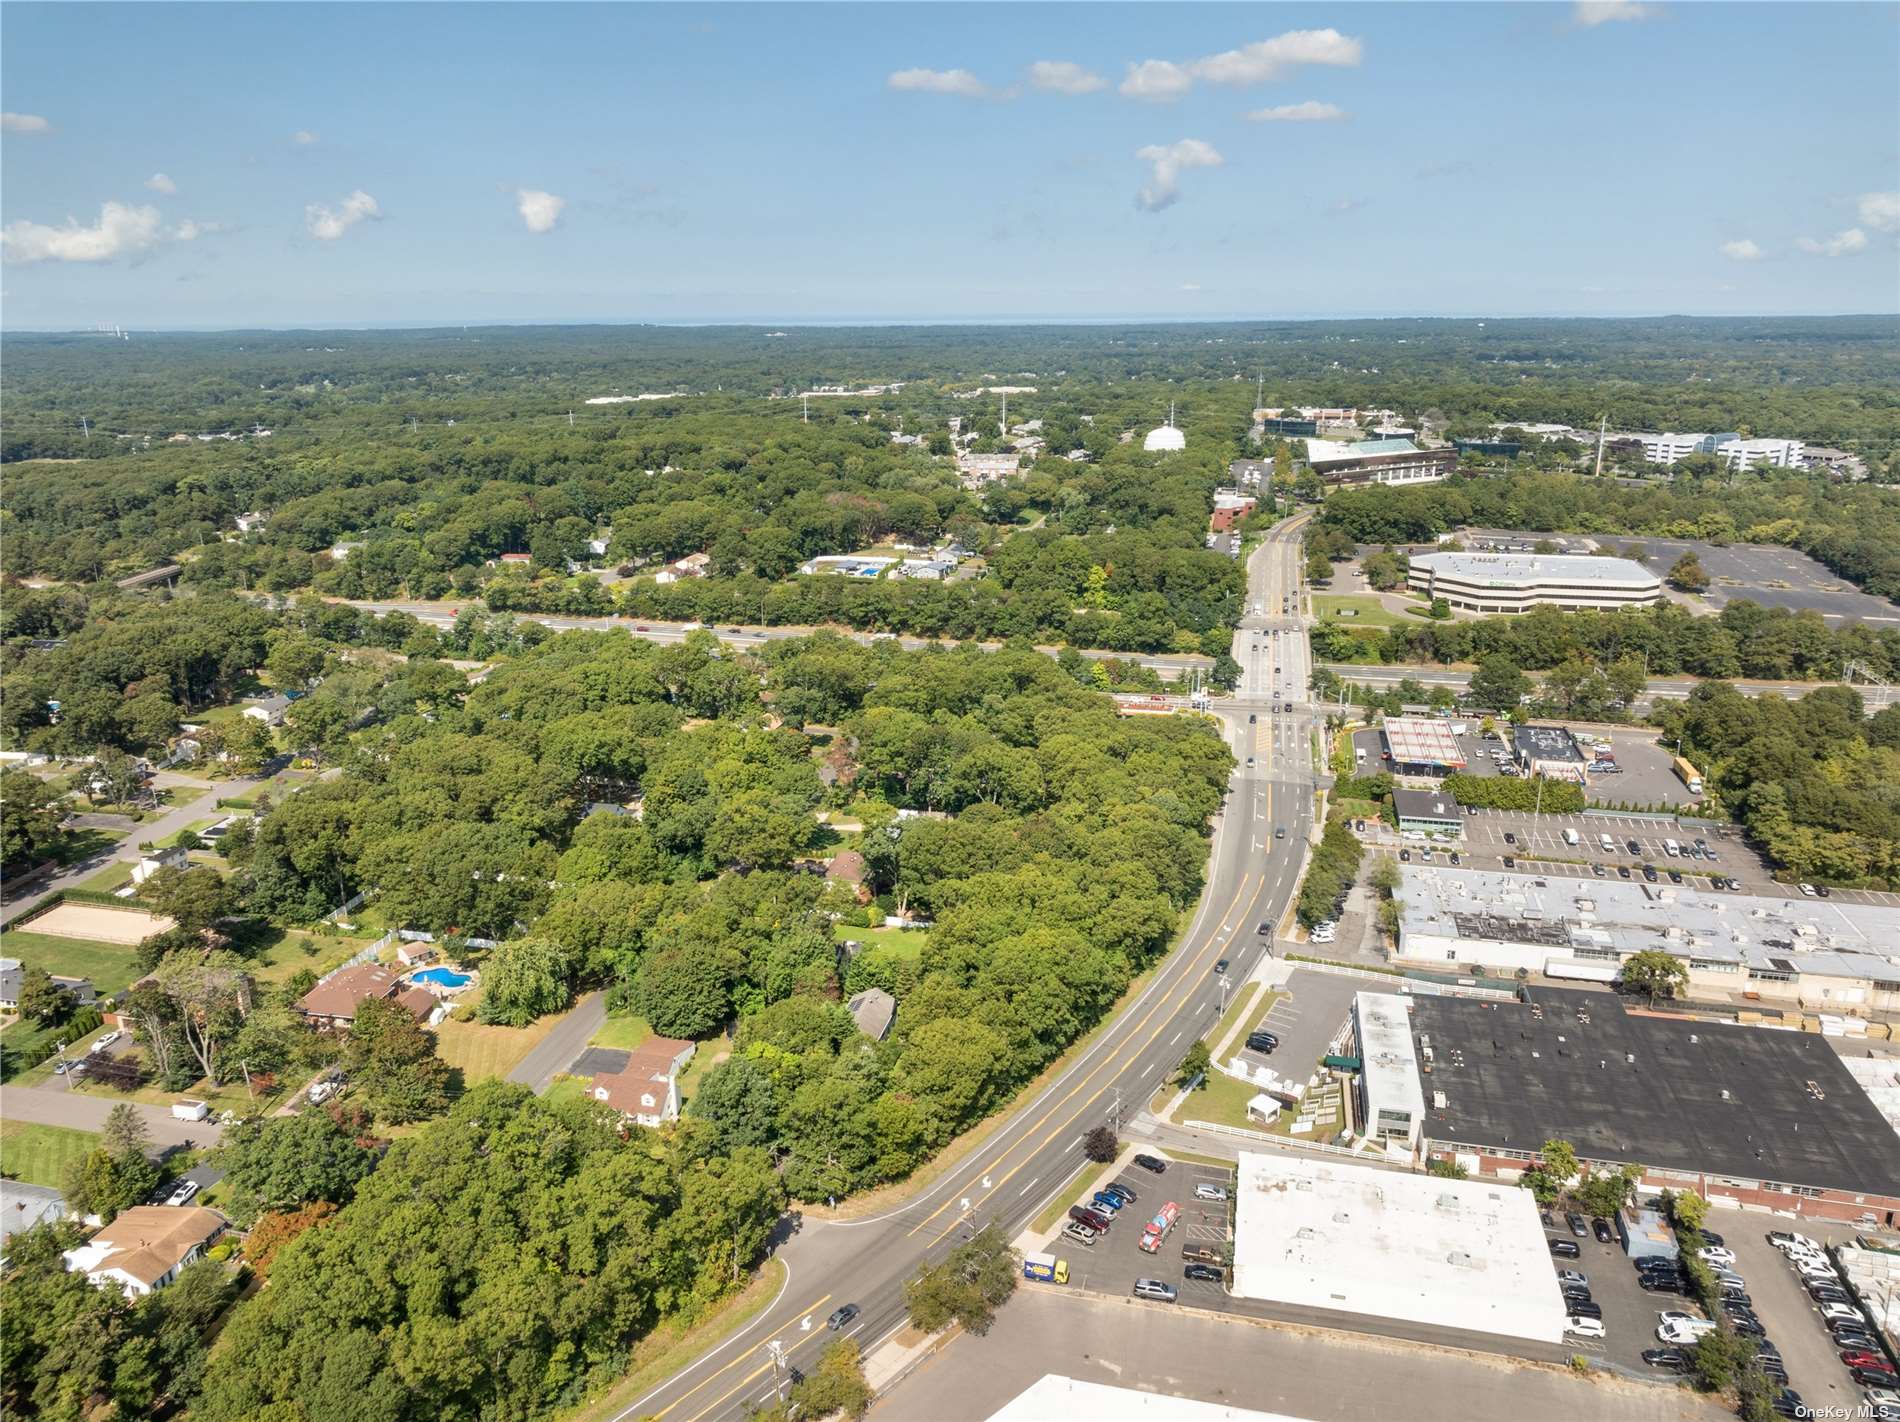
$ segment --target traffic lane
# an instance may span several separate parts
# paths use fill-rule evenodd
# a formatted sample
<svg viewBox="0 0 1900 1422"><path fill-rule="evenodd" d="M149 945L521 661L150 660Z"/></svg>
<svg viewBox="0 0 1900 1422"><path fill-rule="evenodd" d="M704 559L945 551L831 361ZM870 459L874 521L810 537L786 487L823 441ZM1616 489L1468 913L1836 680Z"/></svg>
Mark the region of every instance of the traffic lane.
<svg viewBox="0 0 1900 1422"><path fill-rule="evenodd" d="M1400 1347L1362 1336L1266 1327L1229 1317L1079 1294L1074 1290L1028 1285L1007 1306L1001 1325L982 1338L959 1337L877 1402L872 1415L880 1422L934 1422L991 1415L1047 1373L1128 1390L1331 1422L1403 1416L1409 1422L1471 1422L1475 1419L1562 1418L1571 1422L1711 1422L1725 1414L1706 1399L1599 1377L1579 1378L1559 1369L1519 1369L1456 1353Z"/></svg>

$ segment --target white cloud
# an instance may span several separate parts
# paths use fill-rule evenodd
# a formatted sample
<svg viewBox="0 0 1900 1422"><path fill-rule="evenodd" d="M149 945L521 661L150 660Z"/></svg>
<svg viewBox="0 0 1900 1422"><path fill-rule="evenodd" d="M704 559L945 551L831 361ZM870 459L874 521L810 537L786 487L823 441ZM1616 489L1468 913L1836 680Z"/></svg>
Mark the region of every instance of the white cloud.
<svg viewBox="0 0 1900 1422"><path fill-rule="evenodd" d="M1751 239L1737 239L1722 243L1719 250L1723 256L1738 262L1752 262L1761 260L1765 254L1762 248Z"/></svg>
<svg viewBox="0 0 1900 1422"><path fill-rule="evenodd" d="M894 72L888 76L887 86L893 90L942 94L974 98L990 97L991 90L970 71L962 69L936 70L924 68L913 68Z"/></svg>
<svg viewBox="0 0 1900 1422"><path fill-rule="evenodd" d="M1187 92L1196 81L1229 86L1250 86L1279 78L1302 65L1357 66L1363 57L1362 42L1329 29L1292 31L1236 49L1180 63L1164 60L1149 60L1130 65L1119 91L1129 97L1152 100L1172 100Z"/></svg>
<svg viewBox="0 0 1900 1422"><path fill-rule="evenodd" d="M1073 96L1094 92L1105 87L1107 80L1074 62L1039 60L1030 65L1029 76L1031 85L1039 90Z"/></svg>
<svg viewBox="0 0 1900 1422"><path fill-rule="evenodd" d="M0 113L0 129L10 133L31 134L42 134L50 132L52 128L51 122L42 116L8 111Z"/></svg>
<svg viewBox="0 0 1900 1422"><path fill-rule="evenodd" d="M1157 212L1173 204L1179 197L1178 184L1180 173L1185 169L1221 166L1225 160L1209 143L1196 139L1185 139L1170 145L1149 145L1138 150L1135 157L1151 165L1151 174L1136 196L1136 206L1142 211Z"/></svg>
<svg viewBox="0 0 1900 1422"><path fill-rule="evenodd" d="M1300 103L1276 106L1251 111L1245 116L1250 120L1260 122L1316 122L1344 120L1349 116L1344 110L1331 103L1308 100Z"/></svg>
<svg viewBox="0 0 1900 1422"><path fill-rule="evenodd" d="M1900 230L1900 191L1867 193L1861 196L1857 205L1860 224L1878 231Z"/></svg>
<svg viewBox="0 0 1900 1422"><path fill-rule="evenodd" d="M1574 0L1572 20L1579 27L1590 28L1613 22L1634 22L1652 18L1657 12L1657 6L1632 0Z"/></svg>
<svg viewBox="0 0 1900 1422"><path fill-rule="evenodd" d="M521 188L516 191L517 210L530 232L543 234L553 229L566 205L566 200L545 191Z"/></svg>
<svg viewBox="0 0 1900 1422"><path fill-rule="evenodd" d="M30 264L44 261L106 263L122 255L136 255L154 248L165 236L158 208L110 201L103 203L98 223L84 226L71 216L60 228L20 219L0 230L0 245L8 262Z"/></svg>
<svg viewBox="0 0 1900 1422"><path fill-rule="evenodd" d="M1199 292L1203 289L1201 283L1189 282L1180 284L1179 291L1190 293Z"/></svg>
<svg viewBox="0 0 1900 1422"><path fill-rule="evenodd" d="M298 130L290 136L291 142L301 146L308 146L316 144L319 140L318 135L310 130Z"/></svg>
<svg viewBox="0 0 1900 1422"><path fill-rule="evenodd" d="M1797 240L1797 246L1805 253L1831 258L1842 256L1861 251L1867 247L1868 240L1864 231L1858 228L1848 228L1828 239L1820 240L1804 237Z"/></svg>
<svg viewBox="0 0 1900 1422"><path fill-rule="evenodd" d="M175 240L183 242L193 241L202 236L212 235L227 230L225 224L217 222L203 222L187 219L180 222L168 235Z"/></svg>
<svg viewBox="0 0 1900 1422"><path fill-rule="evenodd" d="M149 190L167 195L173 195L178 191L176 183L163 173L156 173L144 182L144 186Z"/></svg>
<svg viewBox="0 0 1900 1422"><path fill-rule="evenodd" d="M337 209L321 203L306 204L305 213L306 227L311 236L323 241L334 241L365 219L377 219L382 216L379 206L374 198L362 190L354 190Z"/></svg>

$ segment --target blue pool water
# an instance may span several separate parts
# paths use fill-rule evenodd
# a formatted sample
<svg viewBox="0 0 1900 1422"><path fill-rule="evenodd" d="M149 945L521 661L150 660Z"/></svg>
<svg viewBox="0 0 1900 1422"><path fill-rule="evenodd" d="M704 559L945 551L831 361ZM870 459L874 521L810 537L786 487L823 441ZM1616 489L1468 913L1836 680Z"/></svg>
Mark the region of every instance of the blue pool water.
<svg viewBox="0 0 1900 1422"><path fill-rule="evenodd" d="M414 980L447 988L458 988L467 984L471 979L471 975L457 972L445 967L433 967L418 972L413 975Z"/></svg>

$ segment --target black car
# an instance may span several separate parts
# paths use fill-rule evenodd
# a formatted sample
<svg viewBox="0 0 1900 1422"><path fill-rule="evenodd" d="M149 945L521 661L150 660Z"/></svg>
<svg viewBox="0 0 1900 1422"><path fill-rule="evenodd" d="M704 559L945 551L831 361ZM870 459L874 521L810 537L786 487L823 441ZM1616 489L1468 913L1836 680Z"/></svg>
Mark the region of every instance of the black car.
<svg viewBox="0 0 1900 1422"><path fill-rule="evenodd" d="M1763 1372L1770 1380L1785 1386L1790 1378L1782 1361L1777 1357L1758 1356L1757 1362Z"/></svg>
<svg viewBox="0 0 1900 1422"><path fill-rule="evenodd" d="M1745 1317L1732 1315L1729 1320L1730 1326L1736 1333L1759 1338L1765 1336L1765 1329L1752 1314Z"/></svg>
<svg viewBox="0 0 1900 1422"><path fill-rule="evenodd" d="M1659 875L1657 871L1653 866L1645 865L1642 869L1642 875L1646 882L1655 883L1659 881Z"/></svg>
<svg viewBox="0 0 1900 1422"><path fill-rule="evenodd" d="M1184 1278L1218 1283L1224 1279L1224 1272L1218 1267L1201 1263L1188 1263L1183 1269Z"/></svg>
<svg viewBox="0 0 1900 1422"><path fill-rule="evenodd" d="M1774 1411L1780 1416L1791 1419L1800 1417L1807 1410L1800 1395L1789 1389L1783 1389L1771 1402Z"/></svg>
<svg viewBox="0 0 1900 1422"><path fill-rule="evenodd" d="M1725 1237L1710 1230L1698 1230L1699 1234L1703 1244L1719 1247L1725 1247Z"/></svg>
<svg viewBox="0 0 1900 1422"><path fill-rule="evenodd" d="M1856 1367L1849 1370L1852 1380L1864 1387L1880 1387L1892 1389L1900 1386L1900 1374L1885 1368L1878 1369L1862 1367Z"/></svg>
<svg viewBox="0 0 1900 1422"><path fill-rule="evenodd" d="M1503 867L1507 869L1515 869L1515 858L1510 855L1505 855L1502 859Z"/></svg>
<svg viewBox="0 0 1900 1422"><path fill-rule="evenodd" d="M1258 925L1257 933L1262 936L1271 936L1273 932L1273 926L1271 922L1263 922Z"/></svg>
<svg viewBox="0 0 1900 1422"><path fill-rule="evenodd" d="M1600 1319L1604 1316L1601 1306L1591 1301L1566 1298L1565 1307L1571 1317L1584 1317Z"/></svg>
<svg viewBox="0 0 1900 1422"><path fill-rule="evenodd" d="M1591 866L1594 877L1603 878L1607 877L1607 871L1604 865L1596 863Z"/></svg>
<svg viewBox="0 0 1900 1422"><path fill-rule="evenodd" d="M1752 1308L1752 1297L1744 1290L1723 1287L1720 1296L1725 1307L1729 1302Z"/></svg>
<svg viewBox="0 0 1900 1422"><path fill-rule="evenodd" d="M1595 1217L1590 1224L1595 1237L1599 1242L1610 1243L1614 1238L1614 1233L1608 1221L1601 1217Z"/></svg>
<svg viewBox="0 0 1900 1422"><path fill-rule="evenodd" d="M1641 1355L1643 1361L1649 1366L1675 1372L1686 1373L1690 1367L1690 1360L1686 1353L1679 1349L1671 1348L1645 1349Z"/></svg>
<svg viewBox="0 0 1900 1422"><path fill-rule="evenodd" d="M1721 1308L1732 1317L1755 1317L1754 1311L1750 1305L1734 1299L1725 1298L1720 1301Z"/></svg>
<svg viewBox="0 0 1900 1422"><path fill-rule="evenodd" d="M1517 838L1515 833L1506 831L1504 835L1504 842L1509 845L1517 845Z"/></svg>
<svg viewBox="0 0 1900 1422"><path fill-rule="evenodd" d="M1648 1292L1688 1296L1689 1290L1687 1283L1680 1276L1646 1274L1639 1278L1639 1287Z"/></svg>
<svg viewBox="0 0 1900 1422"><path fill-rule="evenodd" d="M1589 1238L1589 1229L1584 1217L1578 1212L1572 1211L1566 1213L1565 1218L1571 1233L1578 1238Z"/></svg>
<svg viewBox="0 0 1900 1422"><path fill-rule="evenodd" d="M1628 853L1633 856L1640 855L1641 851L1640 842L1632 838L1626 841L1626 848Z"/></svg>
<svg viewBox="0 0 1900 1422"><path fill-rule="evenodd" d="M1545 1226L1549 1227L1554 1225L1554 1219L1552 1213L1548 1208L1540 1209L1540 1219Z"/></svg>
<svg viewBox="0 0 1900 1422"><path fill-rule="evenodd" d="M1399 857L1402 862L1410 862L1412 856L1410 850L1402 848L1400 851Z"/></svg>
<svg viewBox="0 0 1900 1422"><path fill-rule="evenodd" d="M1551 1255L1555 1257L1568 1258L1576 1258L1580 1256L1580 1248L1573 1240L1558 1238L1549 1238L1547 1242Z"/></svg>
<svg viewBox="0 0 1900 1422"><path fill-rule="evenodd" d="M1878 1352L1880 1345L1870 1332L1836 1334L1832 1336L1832 1343L1840 1348L1860 1348Z"/></svg>
<svg viewBox="0 0 1900 1422"><path fill-rule="evenodd" d="M1139 1200L1136 1191L1124 1183L1117 1181L1103 1187L1102 1193L1109 1194L1118 1198L1126 1205L1135 1203Z"/></svg>
<svg viewBox="0 0 1900 1422"><path fill-rule="evenodd" d="M1166 1172L1167 1162L1151 1155L1143 1154L1138 1154L1133 1157L1133 1164L1158 1175Z"/></svg>
<svg viewBox="0 0 1900 1422"><path fill-rule="evenodd" d="M1681 873L1674 870L1669 870L1667 876L1672 884L1683 884L1683 877Z"/></svg>
<svg viewBox="0 0 1900 1422"><path fill-rule="evenodd" d="M846 1304L837 1309L829 1317L826 1324L830 1330L838 1330L843 1328L853 1321L861 1312L860 1306L856 1304Z"/></svg>
<svg viewBox="0 0 1900 1422"><path fill-rule="evenodd" d="M1868 1323L1859 1319L1832 1319L1827 1321L1828 1330L1838 1346L1844 1346L1846 1341L1857 1336L1871 1336L1872 1331Z"/></svg>
<svg viewBox="0 0 1900 1422"><path fill-rule="evenodd" d="M1626 880L1632 878L1630 868L1626 865L1619 865L1617 871L1620 878Z"/></svg>

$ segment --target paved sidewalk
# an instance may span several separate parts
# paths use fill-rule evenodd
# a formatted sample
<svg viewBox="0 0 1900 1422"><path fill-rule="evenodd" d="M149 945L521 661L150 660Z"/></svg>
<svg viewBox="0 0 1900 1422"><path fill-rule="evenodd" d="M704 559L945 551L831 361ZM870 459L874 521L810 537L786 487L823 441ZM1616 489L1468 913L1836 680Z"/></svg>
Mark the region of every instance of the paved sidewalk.
<svg viewBox="0 0 1900 1422"><path fill-rule="evenodd" d="M116 1102L78 1092L54 1091L31 1087L11 1086L0 1088L0 1119L99 1132L104 1129L106 1118ZM174 1147L214 1145L222 1136L222 1128L215 1120L185 1121L171 1115L169 1109L131 1102L145 1122L157 1152Z"/></svg>

